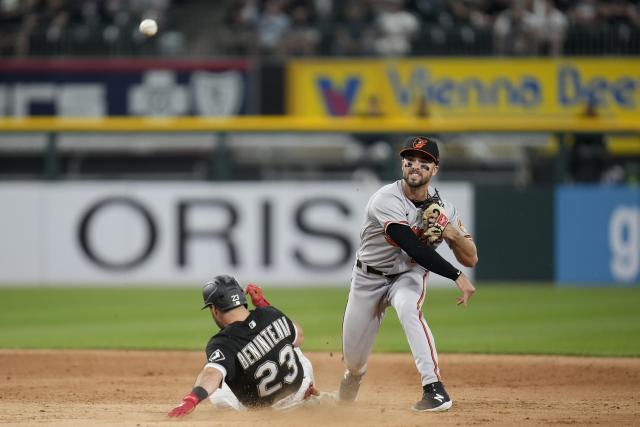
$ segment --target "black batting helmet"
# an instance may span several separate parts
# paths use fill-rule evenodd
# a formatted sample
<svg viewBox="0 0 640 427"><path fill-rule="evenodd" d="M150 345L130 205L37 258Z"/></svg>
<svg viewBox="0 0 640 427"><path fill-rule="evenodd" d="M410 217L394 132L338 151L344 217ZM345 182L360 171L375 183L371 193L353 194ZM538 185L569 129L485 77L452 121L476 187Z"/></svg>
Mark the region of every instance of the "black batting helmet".
<svg viewBox="0 0 640 427"><path fill-rule="evenodd" d="M224 312L228 311L241 305L247 306L247 302L242 289L236 279L228 275L218 275L206 283L203 289L203 295L204 305L202 309L206 308L212 305Z"/></svg>

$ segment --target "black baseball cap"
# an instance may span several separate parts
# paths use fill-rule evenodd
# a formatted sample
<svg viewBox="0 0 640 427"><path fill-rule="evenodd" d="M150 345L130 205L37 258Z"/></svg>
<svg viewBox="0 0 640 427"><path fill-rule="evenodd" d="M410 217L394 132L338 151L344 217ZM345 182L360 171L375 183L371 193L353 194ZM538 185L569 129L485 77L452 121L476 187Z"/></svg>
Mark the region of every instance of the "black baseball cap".
<svg viewBox="0 0 640 427"><path fill-rule="evenodd" d="M438 142L435 138L422 136L413 136L408 138L400 152L400 156L404 157L412 152L419 153L424 156L433 160L437 166L439 163L439 151L437 143Z"/></svg>

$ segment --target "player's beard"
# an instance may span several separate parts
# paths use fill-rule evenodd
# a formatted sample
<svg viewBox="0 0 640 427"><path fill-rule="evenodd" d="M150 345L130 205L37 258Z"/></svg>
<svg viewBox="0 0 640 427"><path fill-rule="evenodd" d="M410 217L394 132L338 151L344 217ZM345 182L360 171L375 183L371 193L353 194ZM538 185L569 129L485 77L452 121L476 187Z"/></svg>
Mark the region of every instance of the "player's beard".
<svg viewBox="0 0 640 427"><path fill-rule="evenodd" d="M410 172L404 174L403 178L407 185L411 188L418 188L428 184L429 180L429 177L425 177L421 175L420 174L420 179L416 180L412 180L412 175Z"/></svg>

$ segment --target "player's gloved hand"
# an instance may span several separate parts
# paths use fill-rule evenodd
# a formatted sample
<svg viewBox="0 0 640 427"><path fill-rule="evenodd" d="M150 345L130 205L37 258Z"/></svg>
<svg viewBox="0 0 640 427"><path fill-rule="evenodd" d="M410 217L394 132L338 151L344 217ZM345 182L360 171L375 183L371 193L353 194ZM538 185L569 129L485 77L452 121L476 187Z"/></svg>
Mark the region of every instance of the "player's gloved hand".
<svg viewBox="0 0 640 427"><path fill-rule="evenodd" d="M441 243L443 240L443 234L445 229L449 223L449 219L441 203L433 202L423 211L423 225L424 229L423 236L423 241L430 245L435 245Z"/></svg>
<svg viewBox="0 0 640 427"><path fill-rule="evenodd" d="M260 286L254 284L250 284L246 287L245 292L251 298L252 304L256 307L266 307L271 305L265 298L262 290Z"/></svg>
<svg viewBox="0 0 640 427"><path fill-rule="evenodd" d="M171 410L168 414L169 417L182 417L188 414L193 411L199 402L198 396L193 392L191 392L182 399L182 403L178 406Z"/></svg>

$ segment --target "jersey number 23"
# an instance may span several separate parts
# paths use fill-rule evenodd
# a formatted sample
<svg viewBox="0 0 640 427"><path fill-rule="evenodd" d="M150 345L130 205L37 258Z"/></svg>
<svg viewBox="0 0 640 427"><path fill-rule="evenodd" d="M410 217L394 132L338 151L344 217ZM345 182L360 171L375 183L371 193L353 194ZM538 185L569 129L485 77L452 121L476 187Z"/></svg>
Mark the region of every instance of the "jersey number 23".
<svg viewBox="0 0 640 427"><path fill-rule="evenodd" d="M291 345L286 345L280 350L278 359L279 365L274 361L270 360L263 363L255 370L255 378L258 383L258 392L260 397L268 396L279 390L283 387L283 383L290 384L294 382L298 374L298 368L296 363L294 351ZM278 373L281 368L285 368L287 372L282 379L282 381L277 381Z"/></svg>

